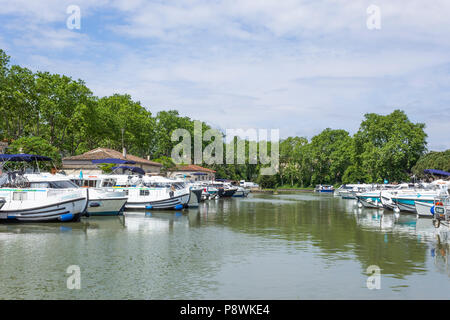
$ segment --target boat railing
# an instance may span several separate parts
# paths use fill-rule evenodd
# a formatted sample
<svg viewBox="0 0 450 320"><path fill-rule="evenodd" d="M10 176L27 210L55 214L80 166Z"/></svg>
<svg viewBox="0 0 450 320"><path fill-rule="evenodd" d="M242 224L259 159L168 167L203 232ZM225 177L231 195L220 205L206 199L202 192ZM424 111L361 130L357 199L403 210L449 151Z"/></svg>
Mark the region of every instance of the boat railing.
<svg viewBox="0 0 450 320"><path fill-rule="evenodd" d="M0 176L0 187L3 188L26 188L30 187L30 183L26 177L25 177L23 172L19 171L14 171L10 172L7 172Z"/></svg>

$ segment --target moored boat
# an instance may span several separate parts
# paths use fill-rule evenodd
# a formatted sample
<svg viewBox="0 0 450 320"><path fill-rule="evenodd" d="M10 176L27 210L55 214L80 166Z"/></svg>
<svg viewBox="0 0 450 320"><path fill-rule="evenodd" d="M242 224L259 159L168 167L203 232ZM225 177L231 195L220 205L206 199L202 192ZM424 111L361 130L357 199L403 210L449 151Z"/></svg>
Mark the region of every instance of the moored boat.
<svg viewBox="0 0 450 320"><path fill-rule="evenodd" d="M433 209L434 203L420 202L415 202L415 209L417 213L420 217L433 217Z"/></svg>
<svg viewBox="0 0 450 320"><path fill-rule="evenodd" d="M115 192L112 188L105 188L89 187L89 194L87 210L87 215L98 216L118 215L123 212L127 198L124 193ZM65 189L67 190L80 188L80 185L74 183L69 176L61 175L59 174L55 175L47 173L39 173L35 174L26 174L25 178L30 182L30 186L35 187L42 187L61 190ZM87 188L87 185L81 184L82 188ZM87 184L93 180L86 180Z"/></svg>
<svg viewBox="0 0 450 320"><path fill-rule="evenodd" d="M315 192L324 193L333 193L334 191L334 187L331 185L316 185L315 189L314 190Z"/></svg>
<svg viewBox="0 0 450 320"><path fill-rule="evenodd" d="M82 215L86 213L89 195L87 190L82 190L68 186L64 186L58 189L52 189L45 185L32 185L25 175L23 171L10 171L0 176L0 197L1 201L0 216L0 221L17 222L41 222L58 221L62 222L71 221L78 221ZM18 154L10 155L0 154L1 168L4 169L6 164L12 162L32 163L40 161L51 161L50 158L37 155L23 154Z"/></svg>
<svg viewBox="0 0 450 320"><path fill-rule="evenodd" d="M0 221L33 222L48 222L52 221L56 222L79 221L80 217L86 212L88 200L87 190L57 190L37 188L10 188L0 188L0 198L3 204L0 209Z"/></svg>
<svg viewBox="0 0 450 320"><path fill-rule="evenodd" d="M380 191L371 191L373 192L357 193L356 195L358 202L360 206L364 206L366 208L383 208L383 207L380 196Z"/></svg>
<svg viewBox="0 0 450 320"><path fill-rule="evenodd" d="M234 197L247 197L250 192L250 190L240 186L238 186L236 192L231 196Z"/></svg>

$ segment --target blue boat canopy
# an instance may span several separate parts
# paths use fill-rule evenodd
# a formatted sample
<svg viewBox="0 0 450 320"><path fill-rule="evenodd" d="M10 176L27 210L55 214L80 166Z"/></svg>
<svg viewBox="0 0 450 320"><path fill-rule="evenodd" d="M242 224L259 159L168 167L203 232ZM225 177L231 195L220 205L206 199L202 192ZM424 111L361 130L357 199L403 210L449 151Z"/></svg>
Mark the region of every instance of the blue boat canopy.
<svg viewBox="0 0 450 320"><path fill-rule="evenodd" d="M450 176L450 173L445 171L433 169L425 169L424 171L425 173L439 175Z"/></svg>
<svg viewBox="0 0 450 320"><path fill-rule="evenodd" d="M52 159L48 157L38 155L26 154L0 154L0 161L4 161L23 162L46 161L52 161Z"/></svg>
<svg viewBox="0 0 450 320"><path fill-rule="evenodd" d="M145 171L141 168L137 167L125 166L115 166L117 167L113 167L112 170L121 169L130 170L132 172L137 173L143 175L145 175Z"/></svg>
<svg viewBox="0 0 450 320"><path fill-rule="evenodd" d="M92 163L97 164L103 164L101 163L110 164L136 164L136 162L135 161L118 159L119 158L104 158L106 159L102 159L92 160Z"/></svg>

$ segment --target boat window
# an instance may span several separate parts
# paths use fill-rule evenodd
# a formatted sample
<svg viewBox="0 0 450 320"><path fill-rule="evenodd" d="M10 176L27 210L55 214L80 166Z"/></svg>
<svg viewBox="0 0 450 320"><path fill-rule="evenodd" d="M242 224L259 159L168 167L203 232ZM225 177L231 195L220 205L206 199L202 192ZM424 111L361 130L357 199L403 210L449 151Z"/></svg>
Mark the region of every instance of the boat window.
<svg viewBox="0 0 450 320"><path fill-rule="evenodd" d="M83 184L82 180L78 180L72 179L71 181L76 184L76 185L80 187L84 185Z"/></svg>
<svg viewBox="0 0 450 320"><path fill-rule="evenodd" d="M30 188L48 188L50 187L48 182L31 182L30 184Z"/></svg>
<svg viewBox="0 0 450 320"><path fill-rule="evenodd" d="M83 186L86 187L96 187L96 181L94 180L84 180Z"/></svg>
<svg viewBox="0 0 450 320"><path fill-rule="evenodd" d="M48 183L50 188L59 189L77 188L79 188L80 187L71 181L53 181Z"/></svg>
<svg viewBox="0 0 450 320"><path fill-rule="evenodd" d="M50 187L56 189L64 189L73 188L77 188L79 187L75 184L69 181L55 181L50 183Z"/></svg>
<svg viewBox="0 0 450 320"><path fill-rule="evenodd" d="M116 180L114 179L106 179L102 181L102 187L114 187L116 184Z"/></svg>
<svg viewBox="0 0 450 320"><path fill-rule="evenodd" d="M27 193L25 192L13 192L13 200L18 201L22 201L27 200Z"/></svg>
<svg viewBox="0 0 450 320"><path fill-rule="evenodd" d="M140 196L148 196L150 194L149 190L140 190Z"/></svg>

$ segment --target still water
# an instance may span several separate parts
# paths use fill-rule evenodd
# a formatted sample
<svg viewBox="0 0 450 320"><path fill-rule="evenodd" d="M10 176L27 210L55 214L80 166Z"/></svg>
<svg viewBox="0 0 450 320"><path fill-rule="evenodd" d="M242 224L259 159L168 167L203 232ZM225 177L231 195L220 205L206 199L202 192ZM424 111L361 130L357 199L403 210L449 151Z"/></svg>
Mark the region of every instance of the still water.
<svg viewBox="0 0 450 320"><path fill-rule="evenodd" d="M401 215L397 218L393 213L370 209L358 209L352 200L344 200L331 196L293 193L276 195L251 194L249 198L216 200L202 203L198 209L190 209L183 212L128 212L122 217L89 217L79 223L59 224L0 224L0 299L450 299L450 238L446 232L436 233L430 219L416 219L415 215ZM81 290L67 290L67 268L72 265L80 266L81 273ZM380 268L380 289L369 290L367 286L367 268L373 264Z"/></svg>

